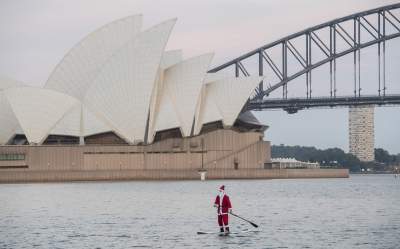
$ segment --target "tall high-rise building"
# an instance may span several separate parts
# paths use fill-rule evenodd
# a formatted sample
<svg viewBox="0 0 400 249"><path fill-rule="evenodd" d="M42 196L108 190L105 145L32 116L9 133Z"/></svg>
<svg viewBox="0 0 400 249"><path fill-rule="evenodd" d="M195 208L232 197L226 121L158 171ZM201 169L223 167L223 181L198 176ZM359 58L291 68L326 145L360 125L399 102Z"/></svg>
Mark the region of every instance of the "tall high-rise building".
<svg viewBox="0 0 400 249"><path fill-rule="evenodd" d="M370 106L364 107L349 107L349 152L354 155L362 161L368 162L369 161L374 161L374 107Z"/></svg>

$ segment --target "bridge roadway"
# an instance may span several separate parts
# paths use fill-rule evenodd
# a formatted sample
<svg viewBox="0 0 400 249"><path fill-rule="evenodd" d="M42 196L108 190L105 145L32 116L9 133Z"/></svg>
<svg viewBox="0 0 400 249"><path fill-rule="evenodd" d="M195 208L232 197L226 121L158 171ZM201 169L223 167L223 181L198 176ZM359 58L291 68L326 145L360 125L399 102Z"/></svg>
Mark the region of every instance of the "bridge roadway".
<svg viewBox="0 0 400 249"><path fill-rule="evenodd" d="M270 109L282 109L290 113L295 113L300 110L305 109L319 107L329 107L373 105L400 105L400 95L396 95L374 96L359 96L329 97L302 98L278 99L253 99L248 102L245 108L247 110L251 110L258 111Z"/></svg>

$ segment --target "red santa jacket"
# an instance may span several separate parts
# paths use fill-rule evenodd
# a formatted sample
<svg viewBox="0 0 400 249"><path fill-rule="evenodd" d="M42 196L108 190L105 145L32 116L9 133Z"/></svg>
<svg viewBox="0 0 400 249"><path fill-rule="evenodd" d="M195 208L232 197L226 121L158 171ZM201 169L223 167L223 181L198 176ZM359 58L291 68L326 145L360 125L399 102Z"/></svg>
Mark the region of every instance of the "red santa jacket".
<svg viewBox="0 0 400 249"><path fill-rule="evenodd" d="M221 206L220 203L220 196L218 195L215 200L214 204L217 205L218 209L218 214L227 214L229 209L233 208L232 207L230 200L228 195L224 195L222 199Z"/></svg>

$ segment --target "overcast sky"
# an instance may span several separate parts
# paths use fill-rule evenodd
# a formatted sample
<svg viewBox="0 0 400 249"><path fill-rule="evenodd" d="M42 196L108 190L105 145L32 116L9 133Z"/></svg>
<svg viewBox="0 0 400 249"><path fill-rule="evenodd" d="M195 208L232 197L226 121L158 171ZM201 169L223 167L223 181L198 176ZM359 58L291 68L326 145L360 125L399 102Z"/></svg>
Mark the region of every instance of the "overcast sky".
<svg viewBox="0 0 400 249"><path fill-rule="evenodd" d="M39 86L43 85L54 68L70 48L90 32L109 22L129 15L141 13L144 15L144 29L169 18L177 17L178 21L171 36L167 49L183 49L185 58L209 52L215 52L213 65L218 65L267 43L308 27L353 13L397 2L385 0L209 0L194 1L184 0L114 0L110 1L88 0L0 0L0 75L17 79L32 85ZM345 107L338 109L321 109L302 111L293 115L289 115L282 111L267 111L256 114L266 124L270 125L270 129L266 132L266 139L275 144L302 145L315 146L319 148L339 147L348 152L348 111ZM395 107L380 107L375 109L375 147L382 147L393 153L400 153L400 106ZM394 40L388 43L387 74L389 92L400 94L400 41ZM366 91L373 93L376 81L376 46L362 52L363 65L362 74ZM339 62L338 84L352 83L351 65L352 56ZM317 95L326 93L327 74L322 67L313 77ZM293 82L293 87L289 89L289 96L295 96L304 91L300 83ZM344 86L342 91L352 90Z"/></svg>

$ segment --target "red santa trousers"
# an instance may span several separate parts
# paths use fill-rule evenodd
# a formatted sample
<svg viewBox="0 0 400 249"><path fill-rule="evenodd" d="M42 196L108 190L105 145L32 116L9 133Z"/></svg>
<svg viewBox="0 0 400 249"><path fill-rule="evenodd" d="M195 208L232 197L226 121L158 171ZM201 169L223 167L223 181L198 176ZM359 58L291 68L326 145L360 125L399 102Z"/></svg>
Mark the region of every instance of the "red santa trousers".
<svg viewBox="0 0 400 249"><path fill-rule="evenodd" d="M220 214L222 215L218 215L218 223L220 227L224 226L228 226L229 225L228 222L228 214Z"/></svg>

